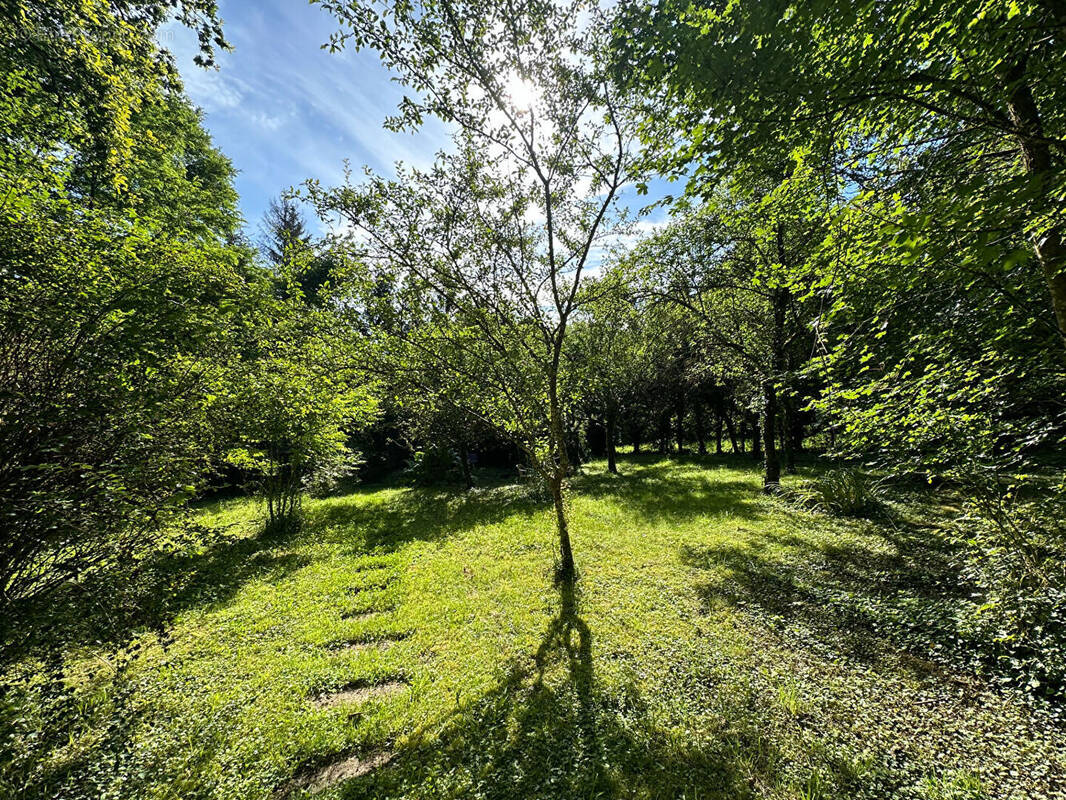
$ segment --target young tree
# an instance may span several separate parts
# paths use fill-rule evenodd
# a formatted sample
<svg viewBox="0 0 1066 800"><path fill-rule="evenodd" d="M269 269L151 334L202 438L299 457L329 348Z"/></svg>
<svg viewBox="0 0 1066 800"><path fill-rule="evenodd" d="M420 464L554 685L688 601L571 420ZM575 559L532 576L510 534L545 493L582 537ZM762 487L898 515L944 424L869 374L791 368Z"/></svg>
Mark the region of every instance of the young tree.
<svg viewBox="0 0 1066 800"><path fill-rule="evenodd" d="M376 415L377 403L356 365L359 360L333 312L308 309L297 299L263 301L263 310L251 332L251 339L242 343L243 359L229 369L212 403L218 429L225 431L227 443L223 457L227 462L252 474L254 488L266 501L270 530L289 530L300 524L303 494L307 491L326 491L356 466L358 455L346 445L350 433L368 425Z"/></svg>
<svg viewBox="0 0 1066 800"><path fill-rule="evenodd" d="M310 187L321 212L330 217L339 212L364 239L364 261L396 276L398 299L411 321L398 328L403 358L431 365L434 376L451 375L456 382L479 381L483 391L457 401L520 444L552 491L559 544L559 577L566 582L576 577L565 500L568 472L566 402L562 361L569 326L582 301L581 288L598 239L610 228L619 187L630 178L630 160L618 97L597 70L596 26L585 3L534 2L519 9L494 2L361 3L321 0L343 25L331 45L371 47L417 96L404 98L395 126L419 125L425 115L434 115L456 128L455 152L440 156L432 170L403 170L396 182L371 177L361 188L349 185L331 192Z"/></svg>

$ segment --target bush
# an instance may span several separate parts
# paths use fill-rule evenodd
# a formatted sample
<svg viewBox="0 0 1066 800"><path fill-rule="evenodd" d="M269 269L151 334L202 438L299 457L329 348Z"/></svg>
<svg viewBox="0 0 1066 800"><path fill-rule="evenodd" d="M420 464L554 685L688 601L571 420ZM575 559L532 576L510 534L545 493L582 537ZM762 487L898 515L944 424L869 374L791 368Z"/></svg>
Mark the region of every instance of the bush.
<svg viewBox="0 0 1066 800"><path fill-rule="evenodd" d="M461 480L460 464L455 454L446 447L435 446L414 452L408 462L403 472L405 479L417 486L432 486Z"/></svg>
<svg viewBox="0 0 1066 800"><path fill-rule="evenodd" d="M986 654L1004 681L1032 693L1061 699L1066 693L1066 493L1048 488L1044 496L1018 500L1009 489L993 499L988 487L974 489L969 506L971 513L959 520L955 533L963 547L965 577L979 589L980 605L966 623L976 638L989 643Z"/></svg>
<svg viewBox="0 0 1066 800"><path fill-rule="evenodd" d="M868 517L882 514L885 508L884 501L883 481L855 468L843 468L829 471L793 490L792 495L802 505L821 512L841 516Z"/></svg>

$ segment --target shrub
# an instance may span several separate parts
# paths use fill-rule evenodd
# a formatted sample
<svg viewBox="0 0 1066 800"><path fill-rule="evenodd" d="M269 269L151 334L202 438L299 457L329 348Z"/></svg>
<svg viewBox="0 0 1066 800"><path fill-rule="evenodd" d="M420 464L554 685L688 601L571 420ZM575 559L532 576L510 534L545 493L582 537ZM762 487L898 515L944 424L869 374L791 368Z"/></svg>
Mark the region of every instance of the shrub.
<svg viewBox="0 0 1066 800"><path fill-rule="evenodd" d="M1066 692L1066 493L1047 486L1041 495L1020 500L1009 488L995 497L988 487L971 489L970 513L959 520L955 531L965 558L962 568L965 577L977 587L981 601L974 614L964 622L979 640L990 643L986 653L1003 680L1034 694L1062 698Z"/></svg>
<svg viewBox="0 0 1066 800"><path fill-rule="evenodd" d="M461 479L460 464L454 452L448 448L439 446L431 446L422 450L414 451L403 472L406 479L416 486L431 486L451 482L456 482Z"/></svg>

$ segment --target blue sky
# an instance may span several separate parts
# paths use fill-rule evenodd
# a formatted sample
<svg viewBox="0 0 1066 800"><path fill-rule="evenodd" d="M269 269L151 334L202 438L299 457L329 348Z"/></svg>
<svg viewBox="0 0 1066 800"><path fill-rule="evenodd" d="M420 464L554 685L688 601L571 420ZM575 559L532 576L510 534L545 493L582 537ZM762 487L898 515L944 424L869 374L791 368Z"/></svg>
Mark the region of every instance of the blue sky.
<svg viewBox="0 0 1066 800"><path fill-rule="evenodd" d="M238 171L236 183L248 232L254 236L271 197L312 177L330 185L342 182L345 158L357 172L365 164L378 171L391 172L396 161L428 166L436 152L448 145L447 129L440 123L429 119L421 131L395 134L382 128L383 120L394 111L403 93L373 52L350 49L334 54L320 48L337 28L335 20L320 8L299 0L220 0L225 31L234 51L220 54L218 70L203 70L191 62L197 48L194 34L179 25L170 23L158 33L160 44L174 53L190 99L204 111L206 125L217 147L231 159Z"/></svg>
<svg viewBox="0 0 1066 800"><path fill-rule="evenodd" d="M320 47L337 27L332 17L319 8L297 0L221 0L220 5L227 38L235 50L219 55L219 70L203 70L191 62L197 48L194 34L177 24L166 25L159 33L160 44L174 53L190 99L204 111L206 125L217 147L225 153L239 171L236 182L249 232L254 232L271 197L309 178L318 178L328 185L341 182L346 157L356 170L366 164L377 170L389 171L396 160L419 164L430 164L434 153L448 142L443 126L432 121L422 130L412 134L394 134L382 129L382 122L395 108L402 93L373 53L350 50L332 54Z"/></svg>

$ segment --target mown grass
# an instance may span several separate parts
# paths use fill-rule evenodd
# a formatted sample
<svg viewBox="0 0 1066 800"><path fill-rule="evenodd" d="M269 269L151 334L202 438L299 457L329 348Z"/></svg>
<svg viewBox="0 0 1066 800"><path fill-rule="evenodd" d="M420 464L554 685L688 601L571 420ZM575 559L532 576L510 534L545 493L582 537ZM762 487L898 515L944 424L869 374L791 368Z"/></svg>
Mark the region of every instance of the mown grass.
<svg viewBox="0 0 1066 800"><path fill-rule="evenodd" d="M78 615L77 599L56 608L51 657L29 654L9 666L3 715L5 760L0 795L15 798L270 798L303 793L293 778L352 753L393 752L390 763L317 794L324 798L1005 798L1066 797L1066 728L975 674L947 667L965 646L951 612L968 601L932 531L902 522L841 521L797 510L760 494L757 469L742 459L673 461L650 456L624 460L620 477L593 463L575 480L571 516L580 580L572 592L552 586L554 546L551 512L507 484L461 491L372 487L310 503L304 531L288 538L264 538L255 504L236 500L204 510L203 540L145 567L142 585ZM334 689L385 680L406 682L407 688L360 705L316 708L315 698ZM343 643L385 638L389 646L346 649Z"/></svg>

